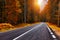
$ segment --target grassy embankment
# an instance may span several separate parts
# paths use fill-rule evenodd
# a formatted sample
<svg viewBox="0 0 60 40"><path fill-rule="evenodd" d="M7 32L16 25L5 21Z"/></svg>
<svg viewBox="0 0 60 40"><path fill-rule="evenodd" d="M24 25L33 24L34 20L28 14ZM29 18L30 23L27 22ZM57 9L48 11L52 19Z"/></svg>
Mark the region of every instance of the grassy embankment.
<svg viewBox="0 0 60 40"><path fill-rule="evenodd" d="M8 23L0 23L0 32L4 32L17 29L20 28L26 27L30 25L31 24L24 24L26 23L19 24L14 26Z"/></svg>

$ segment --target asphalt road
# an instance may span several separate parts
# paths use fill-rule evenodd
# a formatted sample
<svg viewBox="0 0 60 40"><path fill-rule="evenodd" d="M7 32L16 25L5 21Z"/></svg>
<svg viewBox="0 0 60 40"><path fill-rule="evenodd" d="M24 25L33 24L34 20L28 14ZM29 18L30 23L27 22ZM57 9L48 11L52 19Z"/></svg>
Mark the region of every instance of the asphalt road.
<svg viewBox="0 0 60 40"><path fill-rule="evenodd" d="M28 26L26 27L21 29L21 28L14 30L2 33L0 33L0 40L11 40L16 37L29 30L35 26L39 25L38 24L34 24L36 25Z"/></svg>
<svg viewBox="0 0 60 40"><path fill-rule="evenodd" d="M55 40L53 38L49 32L49 31L46 24L44 23L40 23L42 24L37 24L30 26L24 28L11 31L3 33L0 33L0 40Z"/></svg>

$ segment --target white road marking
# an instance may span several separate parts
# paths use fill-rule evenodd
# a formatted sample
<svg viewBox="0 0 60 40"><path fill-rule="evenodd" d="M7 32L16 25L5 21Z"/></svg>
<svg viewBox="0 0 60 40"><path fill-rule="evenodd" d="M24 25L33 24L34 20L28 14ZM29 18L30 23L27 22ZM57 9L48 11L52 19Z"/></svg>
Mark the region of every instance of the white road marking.
<svg viewBox="0 0 60 40"><path fill-rule="evenodd" d="M54 32L51 32L51 36L53 33Z"/></svg>
<svg viewBox="0 0 60 40"><path fill-rule="evenodd" d="M41 23L41 24L37 26L26 32L13 39L14 40L16 40L21 37L33 30L41 26L43 23Z"/></svg>
<svg viewBox="0 0 60 40"><path fill-rule="evenodd" d="M46 25L51 35L55 40L56 38L56 37L49 27Z"/></svg>
<svg viewBox="0 0 60 40"><path fill-rule="evenodd" d="M54 35L51 36L54 38L56 38L56 36Z"/></svg>
<svg viewBox="0 0 60 40"><path fill-rule="evenodd" d="M53 33L49 27L47 27L51 35L52 33L53 35Z"/></svg>

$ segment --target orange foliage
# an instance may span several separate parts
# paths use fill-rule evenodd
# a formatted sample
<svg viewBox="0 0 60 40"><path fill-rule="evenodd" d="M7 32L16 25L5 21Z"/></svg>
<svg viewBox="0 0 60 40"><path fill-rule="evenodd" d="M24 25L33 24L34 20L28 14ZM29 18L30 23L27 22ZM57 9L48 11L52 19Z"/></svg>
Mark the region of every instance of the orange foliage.
<svg viewBox="0 0 60 40"><path fill-rule="evenodd" d="M0 25L0 29L12 28L15 26L10 25L12 24L6 23L1 23Z"/></svg>
<svg viewBox="0 0 60 40"><path fill-rule="evenodd" d="M20 12L21 14L22 10L18 7L20 7L20 4L18 0L5 0L5 14L9 14L8 15L7 17L9 24L12 20L14 23L18 21L18 16Z"/></svg>

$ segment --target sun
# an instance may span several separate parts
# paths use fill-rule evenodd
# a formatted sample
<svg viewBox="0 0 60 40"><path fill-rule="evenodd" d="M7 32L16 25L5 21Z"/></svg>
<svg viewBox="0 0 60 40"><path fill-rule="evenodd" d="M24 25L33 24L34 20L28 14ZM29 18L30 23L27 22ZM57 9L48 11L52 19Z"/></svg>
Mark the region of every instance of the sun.
<svg viewBox="0 0 60 40"><path fill-rule="evenodd" d="M46 5L48 1L49 0L37 0L37 5L40 6L40 11L42 11Z"/></svg>
<svg viewBox="0 0 60 40"><path fill-rule="evenodd" d="M40 6L42 4L43 0L37 0L38 5Z"/></svg>
<svg viewBox="0 0 60 40"><path fill-rule="evenodd" d="M35 9L37 9L41 11L43 11L48 2L48 0L34 0L34 5Z"/></svg>

